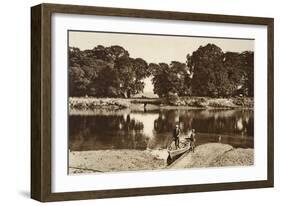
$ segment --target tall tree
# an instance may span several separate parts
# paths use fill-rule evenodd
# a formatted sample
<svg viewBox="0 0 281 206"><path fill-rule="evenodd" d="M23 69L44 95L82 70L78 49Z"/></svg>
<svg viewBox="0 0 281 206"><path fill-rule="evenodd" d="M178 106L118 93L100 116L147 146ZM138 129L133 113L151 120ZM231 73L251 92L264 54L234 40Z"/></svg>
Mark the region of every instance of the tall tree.
<svg viewBox="0 0 281 206"><path fill-rule="evenodd" d="M246 74L244 87L243 87L245 90L245 92L248 96L253 97L254 95L254 52L250 51L245 51L240 54L242 63L242 69Z"/></svg>
<svg viewBox="0 0 281 206"><path fill-rule="evenodd" d="M69 72L69 95L72 96L83 96L87 92L87 88L90 82L89 81L85 76L85 72L79 67L81 66L73 66L75 67L70 67Z"/></svg>
<svg viewBox="0 0 281 206"><path fill-rule="evenodd" d="M160 64L156 66L155 64L151 65L150 66L151 70L153 70L153 75L152 82L154 86L154 90L153 88L154 93L158 95L160 97L165 97L171 89L171 82L169 78L168 77L170 73L170 69L168 64L164 63L160 63Z"/></svg>
<svg viewBox="0 0 281 206"><path fill-rule="evenodd" d="M191 94L190 85L191 87L191 82L190 73L188 68L186 64L176 61L172 61L170 64L170 76L172 84L172 88L171 92L175 93L180 96L184 96L189 95Z"/></svg>
<svg viewBox="0 0 281 206"><path fill-rule="evenodd" d="M151 71L153 75L152 82L154 86L154 91L158 96L163 97L167 96L169 94L175 94L179 96L189 95L190 93L190 80L187 67L185 63L178 62L176 61L172 61L169 65L165 63L160 63L159 65L155 64L150 64L149 66Z"/></svg>
<svg viewBox="0 0 281 206"><path fill-rule="evenodd" d="M208 44L204 47L200 46L192 55L190 61L190 65L194 70L194 75L192 81L192 94L198 96L219 96L222 89L218 88L224 86L220 84L217 78L223 79L221 77L226 76L220 72L223 72L222 65L223 52L220 48L213 44Z"/></svg>

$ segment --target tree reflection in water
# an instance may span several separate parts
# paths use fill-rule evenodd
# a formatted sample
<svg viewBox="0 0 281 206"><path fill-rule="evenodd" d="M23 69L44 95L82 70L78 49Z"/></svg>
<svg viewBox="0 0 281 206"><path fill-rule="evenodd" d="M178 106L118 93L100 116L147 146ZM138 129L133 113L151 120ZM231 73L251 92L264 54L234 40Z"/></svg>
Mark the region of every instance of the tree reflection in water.
<svg viewBox="0 0 281 206"><path fill-rule="evenodd" d="M200 144L218 141L220 135L222 143L227 143L236 147L253 147L254 126L253 114L253 110L175 110L161 110L153 112L130 112L126 110L117 112L99 113L90 115L82 116L77 115L69 116L69 145L71 150L93 150L116 149L146 149L165 148L172 137L172 131L176 123L180 123L182 134L186 135L190 129L194 128L197 133L197 143Z"/></svg>

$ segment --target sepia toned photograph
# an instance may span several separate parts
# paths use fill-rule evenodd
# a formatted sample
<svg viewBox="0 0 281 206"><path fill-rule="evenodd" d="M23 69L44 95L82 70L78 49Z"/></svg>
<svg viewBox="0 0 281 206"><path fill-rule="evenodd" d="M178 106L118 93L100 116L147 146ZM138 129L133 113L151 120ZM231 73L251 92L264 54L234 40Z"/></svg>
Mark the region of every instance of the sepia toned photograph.
<svg viewBox="0 0 281 206"><path fill-rule="evenodd" d="M246 167L254 165L254 39L152 34L121 33L109 32L68 30L68 168L68 175L75 175L93 173L199 168L225 167Z"/></svg>

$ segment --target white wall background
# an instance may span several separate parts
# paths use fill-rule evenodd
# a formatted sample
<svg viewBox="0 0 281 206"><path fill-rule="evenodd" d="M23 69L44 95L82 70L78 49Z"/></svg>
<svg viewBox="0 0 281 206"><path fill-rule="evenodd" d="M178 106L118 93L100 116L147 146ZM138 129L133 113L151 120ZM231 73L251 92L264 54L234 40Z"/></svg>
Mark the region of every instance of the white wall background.
<svg viewBox="0 0 281 206"><path fill-rule="evenodd" d="M41 1L33 0L25 1L7 0L1 2L0 23L1 21L0 42L0 55L1 59L0 74L0 130L1 141L0 152L0 192L1 196L0 201L1 205L40 205L36 201L29 199L30 171L30 7L37 4L41 3ZM281 67L281 50L280 46L281 28L281 17L279 1L273 0L171 0L164 1L158 0L110 0L106 1L90 0L68 0L45 1L47 3L61 3L116 7L165 10L208 13L215 13L237 15L260 16L275 17L275 130L275 188L271 189L242 190L232 191L185 194L110 199L102 200L94 200L47 203L47 205L113 205L171 205L183 204L188 205L225 205L229 206L236 205L280 205L281 187L281 175L280 171L281 167L281 141L280 112L281 96L279 92L281 77L279 68Z"/></svg>

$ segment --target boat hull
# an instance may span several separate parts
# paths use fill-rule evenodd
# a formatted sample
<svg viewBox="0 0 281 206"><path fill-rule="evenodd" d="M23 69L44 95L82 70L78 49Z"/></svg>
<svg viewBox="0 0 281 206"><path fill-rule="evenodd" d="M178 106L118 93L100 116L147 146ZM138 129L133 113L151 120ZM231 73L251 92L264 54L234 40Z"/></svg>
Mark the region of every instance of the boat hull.
<svg viewBox="0 0 281 206"><path fill-rule="evenodd" d="M185 148L174 150L168 151L169 155L172 159L180 155L181 155L186 152L189 151L190 147L185 147Z"/></svg>
<svg viewBox="0 0 281 206"><path fill-rule="evenodd" d="M190 151L191 147L189 142L188 144L185 145L185 147L178 149L168 149L168 154L169 154L167 159L167 163L168 165L170 164L178 158L185 153ZM170 148L172 148L171 145Z"/></svg>

